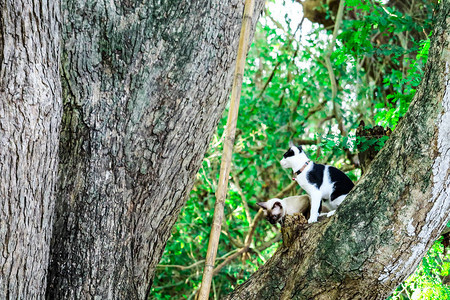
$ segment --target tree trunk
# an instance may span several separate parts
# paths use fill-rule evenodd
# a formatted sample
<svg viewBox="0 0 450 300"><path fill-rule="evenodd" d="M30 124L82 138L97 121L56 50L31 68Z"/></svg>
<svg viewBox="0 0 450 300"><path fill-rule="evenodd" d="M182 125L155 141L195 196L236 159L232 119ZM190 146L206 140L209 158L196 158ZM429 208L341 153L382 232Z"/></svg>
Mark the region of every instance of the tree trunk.
<svg viewBox="0 0 450 300"><path fill-rule="evenodd" d="M0 0L0 184L0 299L42 299L45 292L46 280L54 205L54 192L56 181L58 157L59 129L61 118L61 93L59 69L59 1L46 2L22 0Z"/></svg>
<svg viewBox="0 0 450 300"><path fill-rule="evenodd" d="M287 229L299 234L276 252L273 257L246 282L237 288L227 299L385 299L399 283L411 274L449 220L450 199L450 83L448 78L450 67L450 21L447 17L450 13L450 1L441 1L439 12L436 16L431 49L425 75L408 112L368 170L338 210L336 215L323 222Z"/></svg>
<svg viewBox="0 0 450 300"><path fill-rule="evenodd" d="M243 12L243 1L173 1L169 2L133 1L88 2L79 0L62 1L63 29L62 79L64 108L60 149L59 183L47 299L145 299L149 293L155 268L161 257L171 229L192 186L194 178L228 98ZM259 0L253 23L254 25L264 2Z"/></svg>

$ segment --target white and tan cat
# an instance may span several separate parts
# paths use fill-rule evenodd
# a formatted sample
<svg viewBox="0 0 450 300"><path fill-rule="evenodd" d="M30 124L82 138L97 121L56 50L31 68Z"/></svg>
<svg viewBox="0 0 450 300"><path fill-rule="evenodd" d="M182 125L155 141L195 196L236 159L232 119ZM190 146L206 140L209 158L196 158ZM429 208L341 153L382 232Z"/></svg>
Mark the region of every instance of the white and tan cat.
<svg viewBox="0 0 450 300"><path fill-rule="evenodd" d="M288 215L292 215L296 213L301 213L305 215L309 213L310 205L310 201L309 196L305 195L300 196L295 196L287 197L282 199L274 198L269 200L265 202L261 202L257 203L264 211L264 213L267 219L271 224L275 224L278 222L282 224L285 216Z"/></svg>

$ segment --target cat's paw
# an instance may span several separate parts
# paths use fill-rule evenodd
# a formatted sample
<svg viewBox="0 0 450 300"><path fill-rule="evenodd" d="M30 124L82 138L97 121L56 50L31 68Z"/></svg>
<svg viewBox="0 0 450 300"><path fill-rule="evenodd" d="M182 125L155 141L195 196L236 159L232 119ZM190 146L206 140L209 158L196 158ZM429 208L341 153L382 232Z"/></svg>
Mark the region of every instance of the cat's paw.
<svg viewBox="0 0 450 300"><path fill-rule="evenodd" d="M309 224L317 222L317 217L315 218L309 218L308 221Z"/></svg>
<svg viewBox="0 0 450 300"><path fill-rule="evenodd" d="M327 217L330 217L334 215L336 211L337 210L332 210L334 211L331 211L327 213Z"/></svg>

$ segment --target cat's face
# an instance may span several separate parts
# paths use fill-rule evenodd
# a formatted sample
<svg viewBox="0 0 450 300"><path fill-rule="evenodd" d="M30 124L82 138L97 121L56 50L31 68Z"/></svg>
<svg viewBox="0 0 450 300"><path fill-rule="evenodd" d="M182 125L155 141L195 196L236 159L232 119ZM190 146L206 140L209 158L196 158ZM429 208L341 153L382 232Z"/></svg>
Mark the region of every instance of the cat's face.
<svg viewBox="0 0 450 300"><path fill-rule="evenodd" d="M303 151L301 147L301 146L296 147L298 146L291 145L288 151L283 155L283 159L280 162L281 166L286 169L289 168L295 169L298 168L305 163L308 159L306 155Z"/></svg>
<svg viewBox="0 0 450 300"><path fill-rule="evenodd" d="M264 211L264 213L268 221L272 224L276 224L277 222L281 222L283 217L284 217L284 212L283 205L281 200L277 198L273 198L265 202L261 202L257 203Z"/></svg>

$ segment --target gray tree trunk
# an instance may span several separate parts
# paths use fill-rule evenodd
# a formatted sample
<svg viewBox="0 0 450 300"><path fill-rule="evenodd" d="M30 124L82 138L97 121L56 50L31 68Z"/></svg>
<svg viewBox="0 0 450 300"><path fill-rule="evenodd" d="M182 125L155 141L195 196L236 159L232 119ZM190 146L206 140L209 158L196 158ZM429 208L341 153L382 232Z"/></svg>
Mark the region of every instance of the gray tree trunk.
<svg viewBox="0 0 450 300"><path fill-rule="evenodd" d="M285 229L285 236L295 238L285 240L286 246L280 248L268 262L263 266L246 282L237 288L227 299L385 299L399 283L411 274L449 220L450 204L450 53L450 1L444 0L436 16L431 49L424 78L407 113L375 160L334 216L326 221L310 225L297 225Z"/></svg>
<svg viewBox="0 0 450 300"><path fill-rule="evenodd" d="M54 193L56 181L58 157L59 131L62 109L59 67L59 1L0 0L0 232L0 299L42 299L45 292L46 280L54 205Z"/></svg>
<svg viewBox="0 0 450 300"><path fill-rule="evenodd" d="M145 299L149 293L156 265L160 259L171 229L184 203L211 137L222 114L228 98L233 71L243 10L243 0L185 1L94 1L66 0L62 2L63 24L62 77L64 109L60 149L59 183L47 294L48 299ZM265 1L258 0L253 24L257 19Z"/></svg>

